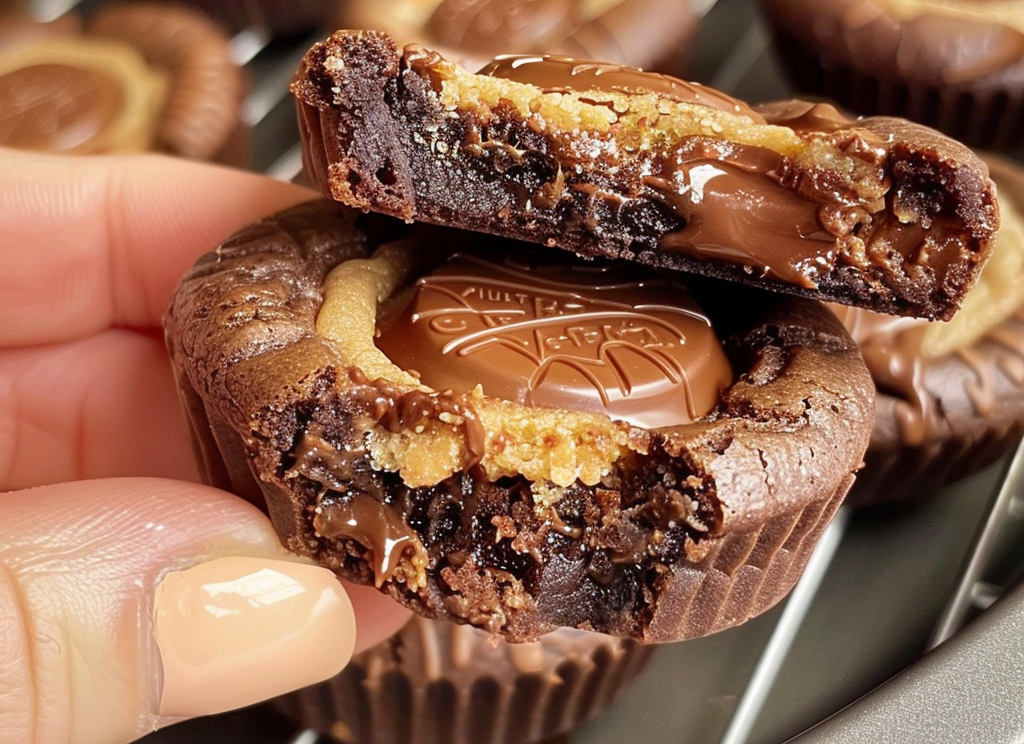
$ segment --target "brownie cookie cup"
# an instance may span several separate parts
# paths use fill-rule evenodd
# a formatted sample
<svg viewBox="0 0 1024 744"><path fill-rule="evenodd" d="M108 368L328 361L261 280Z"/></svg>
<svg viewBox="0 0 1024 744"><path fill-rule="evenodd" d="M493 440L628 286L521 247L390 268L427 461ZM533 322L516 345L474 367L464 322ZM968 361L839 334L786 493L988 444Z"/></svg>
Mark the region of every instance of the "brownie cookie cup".
<svg viewBox="0 0 1024 744"><path fill-rule="evenodd" d="M325 683L303 689L272 701L275 707L310 728L323 732L340 742L358 744L532 744L563 734L600 714L643 669L654 648L626 639L568 629L557 630L532 643L510 644L476 628L415 617L401 631L387 641L355 656L341 674Z"/></svg>
<svg viewBox="0 0 1024 744"><path fill-rule="evenodd" d="M1024 144L1024 2L1019 0L759 0L764 17L773 30L776 54L794 84L802 91L831 98L858 114L882 114L902 116L937 128L970 145L987 148L1009 148Z"/></svg>
<svg viewBox="0 0 1024 744"><path fill-rule="evenodd" d="M753 108L712 89L636 69L550 57L503 57L474 75L420 45L399 51L384 33L340 31L310 49L294 80L307 172L326 194L347 205L384 212L404 219L441 223L560 247L585 255L600 255L724 278L814 298L865 306L884 313L950 318L989 254L998 225L998 207L986 167L970 150L934 130L890 117L847 122L831 106L789 102Z"/></svg>
<svg viewBox="0 0 1024 744"><path fill-rule="evenodd" d="M948 324L876 315L866 311L838 306L834 309L858 343L878 388L875 426L866 457L866 465L848 499L857 504L927 496L946 483L979 470L1013 448L1024 431L1024 301L1019 290L1024 278L1024 170L1016 163L990 156L986 157L999 189L1003 218L996 248L977 285L969 292L959 313Z"/></svg>
<svg viewBox="0 0 1024 744"><path fill-rule="evenodd" d="M51 23L37 23L20 13L0 18L0 146L69 154L88 154L160 151L192 159L247 165L250 160L247 131L239 115L246 86L243 71L232 59L228 36L211 20L196 10L160 3L136 2L105 5L85 19L71 13Z"/></svg>
<svg viewBox="0 0 1024 744"><path fill-rule="evenodd" d="M872 424L874 387L856 346L833 314L817 303L704 279L662 276L631 263L596 265L562 252L470 232L404 223L319 200L290 209L238 233L194 266L173 296L165 324L170 351L206 479L265 506L285 546L363 584L371 584L426 617L473 625L512 641L529 641L561 626L657 642L701 636L735 625L775 604L795 583L817 539L844 497L860 464Z"/></svg>
<svg viewBox="0 0 1024 744"><path fill-rule="evenodd" d="M339 3L332 28L357 28L381 30L404 43L418 42L436 49L469 70L479 69L500 54L548 53L566 55L583 59L595 59L665 72L680 72L685 66L700 20L691 0L496 0L397 0L386 4L369 0L349 0Z"/></svg>

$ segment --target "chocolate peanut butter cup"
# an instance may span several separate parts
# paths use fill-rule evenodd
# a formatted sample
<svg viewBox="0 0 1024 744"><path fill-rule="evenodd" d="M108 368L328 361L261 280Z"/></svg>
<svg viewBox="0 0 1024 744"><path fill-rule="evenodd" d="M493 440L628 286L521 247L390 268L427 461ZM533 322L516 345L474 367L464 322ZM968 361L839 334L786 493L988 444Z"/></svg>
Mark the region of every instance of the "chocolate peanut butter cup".
<svg viewBox="0 0 1024 744"><path fill-rule="evenodd" d="M250 163L248 133L239 113L246 85L243 71L232 57L229 38L210 18L195 10L159 2L108 3L81 19L73 12L52 23L37 23L26 15L12 13L0 18L0 146L69 154L96 154L161 151L189 158L243 165Z"/></svg>
<svg viewBox="0 0 1024 744"><path fill-rule="evenodd" d="M797 91L834 100L859 115L898 115L937 128L971 146L992 149L1008 149L1024 144L1024 3L1019 0L988 1L970 0L760 0L761 13L773 32L773 48Z"/></svg>
<svg viewBox="0 0 1024 744"><path fill-rule="evenodd" d="M239 232L194 266L175 292L165 321L169 347L206 480L265 506L285 545L358 582L372 585L426 617L473 625L514 642L531 640L562 626L657 642L700 636L735 625L773 605L794 585L818 537L854 480L872 424L874 388L857 348L834 315L816 302L709 279L650 271L633 263L596 263L530 244L358 212L324 199L297 206Z"/></svg>
<svg viewBox="0 0 1024 744"><path fill-rule="evenodd" d="M307 172L326 194L348 205L413 220L450 225L563 248L584 255L620 258L759 285L765 288L897 314L946 319L952 315L989 254L999 223L994 190L984 165L970 150L933 130L895 118L845 120L832 107L791 102L753 108L711 89L631 68L543 56L503 57L474 75L418 44L399 49L383 33L339 31L309 50L291 87L297 98Z"/></svg>

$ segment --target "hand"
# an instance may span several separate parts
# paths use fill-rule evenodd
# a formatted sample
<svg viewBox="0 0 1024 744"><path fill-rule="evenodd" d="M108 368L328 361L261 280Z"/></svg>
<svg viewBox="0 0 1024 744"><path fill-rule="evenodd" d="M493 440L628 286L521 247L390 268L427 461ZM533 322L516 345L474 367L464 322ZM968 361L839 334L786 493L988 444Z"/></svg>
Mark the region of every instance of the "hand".
<svg viewBox="0 0 1024 744"><path fill-rule="evenodd" d="M129 741L174 720L246 705L334 675L354 652L386 637L406 619L406 612L371 588L342 586L331 573L284 553L265 515L239 498L199 484L163 341L161 321L173 285L197 257L242 226L313 195L306 190L253 174L155 156L76 158L0 150L0 480L0 733L7 744L106 744Z"/></svg>

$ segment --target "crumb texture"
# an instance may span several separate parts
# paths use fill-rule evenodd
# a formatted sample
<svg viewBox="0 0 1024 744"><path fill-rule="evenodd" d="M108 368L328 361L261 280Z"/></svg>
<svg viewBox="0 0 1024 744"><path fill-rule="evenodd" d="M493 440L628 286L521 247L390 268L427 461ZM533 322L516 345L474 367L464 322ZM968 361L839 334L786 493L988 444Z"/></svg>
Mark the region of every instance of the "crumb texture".
<svg viewBox="0 0 1024 744"><path fill-rule="evenodd" d="M550 60L556 80L535 84L501 68L492 74L471 73L416 44L399 51L388 36L374 32L339 32L310 49L294 81L308 171L328 196L348 205L414 220L468 228L568 249L586 255L621 257L897 314L946 319L952 315L988 257L1000 221L995 191L984 163L968 149L933 130L898 119L879 117L850 122L827 104L784 102L751 107L710 90L617 67L625 82L585 87ZM764 207L742 224L731 217L756 198Z"/></svg>

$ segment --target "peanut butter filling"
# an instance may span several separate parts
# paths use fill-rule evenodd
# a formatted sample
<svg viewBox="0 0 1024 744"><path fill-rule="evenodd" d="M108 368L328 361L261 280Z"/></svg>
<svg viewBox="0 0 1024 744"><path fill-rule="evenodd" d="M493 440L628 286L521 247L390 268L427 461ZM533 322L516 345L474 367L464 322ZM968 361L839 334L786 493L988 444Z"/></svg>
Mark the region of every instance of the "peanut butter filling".
<svg viewBox="0 0 1024 744"><path fill-rule="evenodd" d="M476 458L490 480L520 474L535 483L567 487L578 480L593 486L609 473L613 464L631 451L642 451L645 440L626 424L592 412L529 408L515 403L487 397L478 389L462 397L463 412L442 413L411 429L371 426L366 445L377 468L399 472L407 486L430 486L457 472ZM440 393L420 383L418 379L389 360L373 343L380 307L415 274L416 259L406 243L395 242L384 245L369 259L342 263L329 274L323 286L324 301L317 318L316 331L335 345L342 361L362 370L369 380L383 380L401 390L437 397ZM470 454L474 448L467 430L467 415L482 429L482 451L478 456Z"/></svg>

